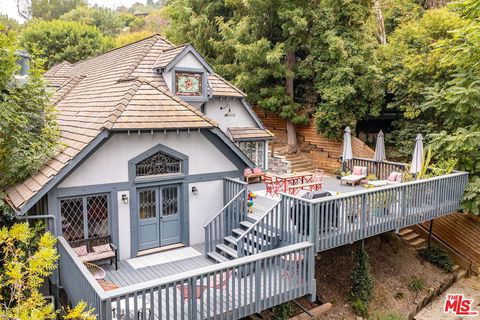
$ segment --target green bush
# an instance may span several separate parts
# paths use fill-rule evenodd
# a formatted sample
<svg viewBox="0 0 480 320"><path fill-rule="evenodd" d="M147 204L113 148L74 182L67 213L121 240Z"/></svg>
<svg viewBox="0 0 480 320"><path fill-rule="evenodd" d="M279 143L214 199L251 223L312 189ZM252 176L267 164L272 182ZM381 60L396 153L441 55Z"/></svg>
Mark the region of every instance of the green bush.
<svg viewBox="0 0 480 320"><path fill-rule="evenodd" d="M454 261L448 253L443 249L437 246L431 246L424 249L420 250L420 255L426 260L450 272L453 272Z"/></svg>
<svg viewBox="0 0 480 320"><path fill-rule="evenodd" d="M273 310L273 319L278 320L284 320L289 319L292 312L292 309L289 303L287 302L276 306Z"/></svg>
<svg viewBox="0 0 480 320"><path fill-rule="evenodd" d="M414 292L420 292L425 286L423 279L416 277L412 277L409 283L409 289Z"/></svg>
<svg viewBox="0 0 480 320"><path fill-rule="evenodd" d="M359 315L365 317L368 315L368 303L366 303L359 299L357 299L351 303L351 306L354 312Z"/></svg>
<svg viewBox="0 0 480 320"><path fill-rule="evenodd" d="M354 270L351 275L352 286L349 295L352 303L352 307L356 313L360 315L365 316L368 305L373 296L374 281L370 271L369 258L367 252L361 248L359 248L356 253L355 264Z"/></svg>
<svg viewBox="0 0 480 320"><path fill-rule="evenodd" d="M378 313L380 314L376 314L370 319L373 320L403 320L407 319L403 316L396 313Z"/></svg>

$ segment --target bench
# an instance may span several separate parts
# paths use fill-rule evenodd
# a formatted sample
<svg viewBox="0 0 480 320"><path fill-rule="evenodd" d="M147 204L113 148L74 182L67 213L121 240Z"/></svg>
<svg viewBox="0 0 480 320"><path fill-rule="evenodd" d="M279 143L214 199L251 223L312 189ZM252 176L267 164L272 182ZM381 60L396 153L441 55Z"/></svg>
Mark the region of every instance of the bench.
<svg viewBox="0 0 480 320"><path fill-rule="evenodd" d="M310 183L306 183L302 184L292 185L288 187L289 193L293 195L296 195L300 189L301 190L307 189L310 191L317 191L322 189L323 182L310 182Z"/></svg>
<svg viewBox="0 0 480 320"><path fill-rule="evenodd" d="M261 182L263 177L265 176L265 173L259 168L251 169L249 168L244 170L244 178L246 183L249 184L252 179L255 181Z"/></svg>
<svg viewBox="0 0 480 320"><path fill-rule="evenodd" d="M118 270L118 250L116 246L112 243L110 236L106 236L102 237L99 237L79 240L70 242L72 248L79 258L81 262L93 262L106 260L110 260L110 264L115 263L115 270Z"/></svg>

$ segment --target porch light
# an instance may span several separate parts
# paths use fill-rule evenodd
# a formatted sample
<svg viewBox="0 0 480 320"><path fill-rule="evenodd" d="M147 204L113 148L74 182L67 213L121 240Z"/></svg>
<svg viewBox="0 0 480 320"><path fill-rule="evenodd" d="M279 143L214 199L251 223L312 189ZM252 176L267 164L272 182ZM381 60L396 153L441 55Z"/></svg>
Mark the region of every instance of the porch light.
<svg viewBox="0 0 480 320"><path fill-rule="evenodd" d="M198 188L195 186L192 187L192 192L194 195L198 195Z"/></svg>
<svg viewBox="0 0 480 320"><path fill-rule="evenodd" d="M125 194L122 195L122 200L123 204L128 204L128 196Z"/></svg>
<svg viewBox="0 0 480 320"><path fill-rule="evenodd" d="M230 105L228 103L224 106L221 106L220 109L221 110L227 109L228 107L228 111L223 115L226 117L235 117L235 113L232 112L231 109Z"/></svg>

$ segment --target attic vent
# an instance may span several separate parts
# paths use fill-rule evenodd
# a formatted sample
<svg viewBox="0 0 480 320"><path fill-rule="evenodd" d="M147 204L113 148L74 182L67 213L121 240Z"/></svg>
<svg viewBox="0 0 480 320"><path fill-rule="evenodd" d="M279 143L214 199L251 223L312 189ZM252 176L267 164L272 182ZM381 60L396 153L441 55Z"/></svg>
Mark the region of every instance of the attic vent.
<svg viewBox="0 0 480 320"><path fill-rule="evenodd" d="M181 160L159 152L155 154L140 162L136 166L136 176L139 177L172 174L181 172Z"/></svg>

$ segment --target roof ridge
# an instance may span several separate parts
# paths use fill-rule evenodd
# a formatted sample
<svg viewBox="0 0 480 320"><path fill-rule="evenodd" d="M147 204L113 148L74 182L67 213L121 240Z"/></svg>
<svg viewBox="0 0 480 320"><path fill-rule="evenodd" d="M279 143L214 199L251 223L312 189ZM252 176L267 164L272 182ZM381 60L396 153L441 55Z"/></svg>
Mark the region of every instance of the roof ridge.
<svg viewBox="0 0 480 320"><path fill-rule="evenodd" d="M214 75L219 78L223 81L229 85L234 89L241 94L245 96L247 96L247 94L245 93L235 85L233 84L229 81L225 79L217 73L215 72L213 72L213 76Z"/></svg>
<svg viewBox="0 0 480 320"><path fill-rule="evenodd" d="M53 106L54 106L58 103L73 90L73 89L87 76L83 74L79 74L68 78L61 87L57 90L55 92L52 96L52 97L50 101Z"/></svg>
<svg viewBox="0 0 480 320"><path fill-rule="evenodd" d="M110 130L123 112L139 88L141 84L141 80L137 78L132 78L128 79L122 79L121 81L125 82L129 81L133 81L132 85L131 85L130 89L125 92L120 100L117 104L109 117L105 121L102 127L103 128Z"/></svg>
<svg viewBox="0 0 480 320"><path fill-rule="evenodd" d="M149 52L153 46L157 43L158 39L153 37L149 39L154 41L146 42L143 47L141 51L140 49L134 61L129 67L123 74L120 78L121 80L129 78L131 75Z"/></svg>
<svg viewBox="0 0 480 320"><path fill-rule="evenodd" d="M169 90L166 90L162 88L158 85L156 85L152 83L148 80L140 77L137 79L144 83L149 85L154 88L171 98L177 102L181 104L200 117L211 124L216 127L218 127L218 124L213 120L207 117L206 115L199 111L195 108L176 96L172 94Z"/></svg>

